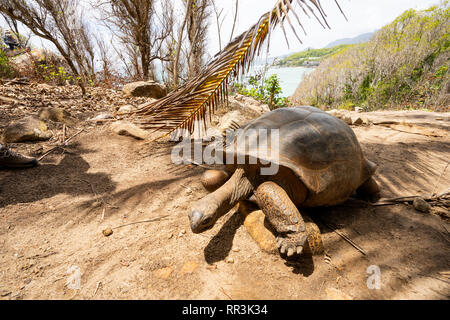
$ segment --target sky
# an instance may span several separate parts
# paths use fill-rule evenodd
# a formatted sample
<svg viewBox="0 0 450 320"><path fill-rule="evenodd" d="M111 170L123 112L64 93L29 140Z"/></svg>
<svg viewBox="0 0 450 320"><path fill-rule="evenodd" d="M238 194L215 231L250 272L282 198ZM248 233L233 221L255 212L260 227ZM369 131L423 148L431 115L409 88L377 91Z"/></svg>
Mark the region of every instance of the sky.
<svg viewBox="0 0 450 320"><path fill-rule="evenodd" d="M288 48L280 25L271 36L270 51L269 56L278 56L300 51L310 47L315 48L321 48L333 41L344 38L354 37L361 34L374 31L393 21L398 15L411 8L418 10L425 9L440 2L436 0L338 0L339 4L348 18L348 23L340 12L333 0L321 0L329 24L331 29L323 29L318 22L303 15L299 15L301 21L307 32L307 36L297 31L303 43L302 45L285 22L285 27L290 47ZM238 35L246 30L258 20L261 15L273 8L276 0L239 0L237 29L233 35ZM233 10L236 0L216 0L217 4L223 8L226 16L222 28L223 38L222 42L228 42L232 27L233 19ZM209 34L209 52L212 56L219 51L217 27L215 20ZM303 12L294 1L297 14ZM291 20L299 30L295 17L291 15Z"/></svg>
<svg viewBox="0 0 450 320"><path fill-rule="evenodd" d="M361 34L374 31L389 23L406 10L411 8L419 10L424 9L439 3L439 0L338 0L349 21L346 21L338 9L334 0L321 0L329 24L332 29L325 29L315 20L305 16L294 0L294 5L307 32L306 36L296 23L295 17L291 15L291 20L303 42L301 45L286 23L285 26L290 47L287 46L281 27L277 27L271 37L269 56L275 57L304 50L308 48L321 48L338 39L354 37ZM239 0L239 7L236 28L234 34L236 36L245 31L257 21L261 15L272 9L277 0ZM222 48L229 42L233 21L233 12L236 0L216 0L217 7L224 10L221 17L225 17L222 27ZM214 56L219 50L219 45L216 20L213 12L209 33L208 50L209 56ZM92 28L101 31L95 19L95 14L91 9L85 11ZM184 14L180 0L160 0L164 1L175 1L175 11L181 20ZM49 46L48 41L43 41L36 37L32 37L32 44L39 47ZM90 0L83 0L86 4L86 8L90 8L87 4ZM1 21L0 25L6 26Z"/></svg>

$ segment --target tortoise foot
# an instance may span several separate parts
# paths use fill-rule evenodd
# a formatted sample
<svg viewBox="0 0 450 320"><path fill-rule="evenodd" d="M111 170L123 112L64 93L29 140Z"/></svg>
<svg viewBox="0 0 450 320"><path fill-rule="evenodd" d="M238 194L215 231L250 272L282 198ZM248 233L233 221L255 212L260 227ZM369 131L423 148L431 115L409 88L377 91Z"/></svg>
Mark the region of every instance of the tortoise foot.
<svg viewBox="0 0 450 320"><path fill-rule="evenodd" d="M277 237L277 245L280 250L281 254L285 254L290 257L296 254L299 255L303 252L303 247L304 247L308 237L308 234L305 232L295 232L293 233L289 233L281 235Z"/></svg>

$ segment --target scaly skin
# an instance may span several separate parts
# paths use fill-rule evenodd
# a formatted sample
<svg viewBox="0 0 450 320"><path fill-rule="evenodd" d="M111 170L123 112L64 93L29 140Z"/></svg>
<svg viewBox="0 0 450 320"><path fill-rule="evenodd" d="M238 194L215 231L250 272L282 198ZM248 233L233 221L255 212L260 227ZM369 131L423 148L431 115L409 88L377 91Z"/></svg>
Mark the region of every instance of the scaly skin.
<svg viewBox="0 0 450 320"><path fill-rule="evenodd" d="M279 235L277 239L277 244L282 254L286 253L289 256L301 253L308 237L305 223L300 213L283 188L271 181L260 184L255 192L258 205L263 211L268 219Z"/></svg>

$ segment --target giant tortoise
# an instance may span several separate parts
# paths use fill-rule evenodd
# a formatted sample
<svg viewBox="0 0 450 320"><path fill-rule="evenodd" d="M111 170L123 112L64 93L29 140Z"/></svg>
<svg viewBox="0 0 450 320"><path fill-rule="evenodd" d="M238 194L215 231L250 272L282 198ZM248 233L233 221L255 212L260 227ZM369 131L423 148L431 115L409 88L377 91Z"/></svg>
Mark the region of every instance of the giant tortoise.
<svg viewBox="0 0 450 320"><path fill-rule="evenodd" d="M323 111L313 107L312 106L281 108L265 114L247 124L242 131L236 134L232 143L235 149L232 163L227 163L224 171L207 171L201 179L205 187L213 190L217 184L221 186L194 204L189 216L191 229L195 233L200 233L212 227L218 219L234 207L236 203L253 196L277 234L277 243L281 253L289 256L302 253L307 238L305 222L300 211L305 207L332 206L345 202L353 192L373 201L379 196L379 188L372 176L377 166L365 158L355 134L347 124ZM279 137L278 153L276 157L270 152L255 153L255 146L261 148L265 142L272 148L269 142L273 133L272 129L278 129ZM261 169L275 163L279 166L277 173L270 175L263 175ZM236 164L237 154L246 157L245 163ZM258 138L258 144L251 144L248 138ZM266 134L262 135L260 129L268 129Z"/></svg>

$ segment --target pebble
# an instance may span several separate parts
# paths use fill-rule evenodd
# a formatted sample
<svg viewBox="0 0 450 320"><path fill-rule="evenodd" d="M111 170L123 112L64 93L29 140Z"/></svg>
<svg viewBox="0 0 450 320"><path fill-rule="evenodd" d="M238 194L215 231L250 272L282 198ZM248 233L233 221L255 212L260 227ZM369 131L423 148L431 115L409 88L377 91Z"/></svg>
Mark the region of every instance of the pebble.
<svg viewBox="0 0 450 320"><path fill-rule="evenodd" d="M431 207L423 198L418 197L414 199L413 204L414 208L419 211L422 212L427 213L430 211Z"/></svg>
<svg viewBox="0 0 450 320"><path fill-rule="evenodd" d="M111 228L107 228L102 231L103 235L107 237L113 234L113 230Z"/></svg>
<svg viewBox="0 0 450 320"><path fill-rule="evenodd" d="M234 259L232 257L228 257L225 261L226 263L233 264L234 263Z"/></svg>

